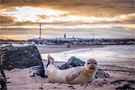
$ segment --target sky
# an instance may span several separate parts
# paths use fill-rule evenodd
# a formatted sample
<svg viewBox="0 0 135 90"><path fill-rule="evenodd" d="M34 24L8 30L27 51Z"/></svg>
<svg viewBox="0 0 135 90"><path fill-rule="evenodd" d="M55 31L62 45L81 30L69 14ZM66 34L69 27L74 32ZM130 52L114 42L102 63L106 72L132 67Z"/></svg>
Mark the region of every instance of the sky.
<svg viewBox="0 0 135 90"><path fill-rule="evenodd" d="M96 39L97 38L135 38L135 0L0 0L0 23L1 21L0 30L0 39L4 39L25 40L39 37L39 26L41 22L42 36L42 38L61 38L66 32L66 34L68 38L72 38L73 36L77 38L92 38L94 33Z"/></svg>

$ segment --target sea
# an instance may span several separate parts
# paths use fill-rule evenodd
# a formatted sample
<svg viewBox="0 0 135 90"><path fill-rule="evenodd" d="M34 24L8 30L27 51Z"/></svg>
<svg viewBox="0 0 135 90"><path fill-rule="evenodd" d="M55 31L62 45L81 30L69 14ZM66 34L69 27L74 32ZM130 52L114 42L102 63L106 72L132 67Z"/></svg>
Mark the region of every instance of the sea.
<svg viewBox="0 0 135 90"><path fill-rule="evenodd" d="M83 61L87 61L88 59L92 58L96 60L97 60L98 64L106 64L106 65L110 64L115 65L128 67L135 68L135 45L106 45L108 46L104 46L99 48L84 48L73 50L67 51L56 53L51 53L51 56L56 60L54 61L58 61L67 62L70 57L74 56L78 58ZM43 59L47 59L47 54L43 54L41 55Z"/></svg>

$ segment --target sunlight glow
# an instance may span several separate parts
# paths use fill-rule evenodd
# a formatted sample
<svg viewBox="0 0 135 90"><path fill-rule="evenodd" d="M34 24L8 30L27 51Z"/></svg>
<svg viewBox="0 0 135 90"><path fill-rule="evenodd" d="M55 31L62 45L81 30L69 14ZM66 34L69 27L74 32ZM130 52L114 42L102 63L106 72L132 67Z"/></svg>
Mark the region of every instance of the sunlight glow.
<svg viewBox="0 0 135 90"><path fill-rule="evenodd" d="M30 21L35 22L40 21L40 18L38 18L38 15L45 15L46 17L51 16L58 16L63 14L67 12L56 10L45 8L38 8L27 6L23 6L25 7L18 7L14 8L17 10L10 12L9 13L6 9L2 11L2 15L11 16L16 17L16 21Z"/></svg>
<svg viewBox="0 0 135 90"><path fill-rule="evenodd" d="M116 27L131 28L135 28L135 25L130 23L122 23L127 20L133 20L131 19L135 18L135 13L125 14L112 17L106 17L88 16L82 16L70 14L69 12L57 10L46 8L40 8L28 6L23 6L25 7L15 7L15 9L11 11L10 11L7 9L3 9L0 13L3 16L9 16L14 17L17 19L13 22L24 22L26 21L40 23L38 22L49 23L51 24L45 25L46 29L49 28L55 28L59 29L64 28L72 29L79 28L109 28ZM8 26L11 28L16 27L25 28L35 28L35 25L26 25L27 23L26 24L18 26ZM57 24L52 24L55 23Z"/></svg>

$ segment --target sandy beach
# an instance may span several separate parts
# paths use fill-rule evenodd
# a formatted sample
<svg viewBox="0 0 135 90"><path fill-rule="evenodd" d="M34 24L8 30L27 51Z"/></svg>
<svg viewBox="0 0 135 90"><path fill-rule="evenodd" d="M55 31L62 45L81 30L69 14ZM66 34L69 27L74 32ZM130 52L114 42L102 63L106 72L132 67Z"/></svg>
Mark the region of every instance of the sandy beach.
<svg viewBox="0 0 135 90"><path fill-rule="evenodd" d="M74 85L59 83L50 83L47 78L42 78L38 76L34 77L30 77L30 75L28 72L29 69L14 69L10 71L9 70L5 70L5 72L7 79L8 90L113 90L117 89L124 90L128 88L128 90L134 90L135 86L135 68L127 67L128 66L129 66L131 62L124 64L120 65L116 64L113 64L108 62L109 64L100 63L99 62L98 67L101 68L111 76L108 78L100 78L96 79L92 82L85 84L80 84ZM41 54L55 53L61 53L61 52L86 48L84 49L91 48L95 49L98 48L102 48L106 46L74 46L70 48L66 48L66 46L38 46L38 48ZM46 61L43 57L43 61L45 67L46 64ZM57 62L58 66L59 65L63 64L61 62ZM134 67L133 65L132 67Z"/></svg>

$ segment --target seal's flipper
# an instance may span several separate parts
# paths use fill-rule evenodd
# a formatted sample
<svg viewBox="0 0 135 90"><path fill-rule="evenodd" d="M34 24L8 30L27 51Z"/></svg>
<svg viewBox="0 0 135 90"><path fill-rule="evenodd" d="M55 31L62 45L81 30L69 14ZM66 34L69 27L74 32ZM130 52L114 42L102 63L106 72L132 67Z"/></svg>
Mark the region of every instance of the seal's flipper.
<svg viewBox="0 0 135 90"><path fill-rule="evenodd" d="M48 54L47 58L48 56L48 62L46 66L46 69L51 62L53 65L54 62L54 58L49 55L51 54Z"/></svg>
<svg viewBox="0 0 135 90"><path fill-rule="evenodd" d="M54 63L54 58L49 55L51 54L48 54L48 61L50 61L50 63Z"/></svg>
<svg viewBox="0 0 135 90"><path fill-rule="evenodd" d="M72 72L66 77L66 81L69 82L73 80L79 76L80 75L80 71L76 71L76 70Z"/></svg>

